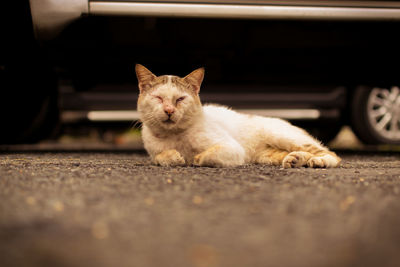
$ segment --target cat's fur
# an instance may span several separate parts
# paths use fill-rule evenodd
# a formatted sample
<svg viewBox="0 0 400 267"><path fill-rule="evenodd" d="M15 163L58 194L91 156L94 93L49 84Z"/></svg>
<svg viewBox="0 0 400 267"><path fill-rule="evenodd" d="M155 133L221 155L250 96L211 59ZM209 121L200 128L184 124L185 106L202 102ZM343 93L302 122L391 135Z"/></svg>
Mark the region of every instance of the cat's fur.
<svg viewBox="0 0 400 267"><path fill-rule="evenodd" d="M228 167L251 163L274 165L281 165L286 168L306 166L311 167L335 167L339 165L340 158L303 130L281 119L263 117L238 113L224 106L212 105L202 105L199 96L200 87L204 76L204 68L199 68L183 78L167 75L157 77L143 66L138 64L136 70L140 92L138 103L138 109L142 123L142 136L145 148L150 155L154 163L163 166L178 166L191 165L221 167Z"/></svg>

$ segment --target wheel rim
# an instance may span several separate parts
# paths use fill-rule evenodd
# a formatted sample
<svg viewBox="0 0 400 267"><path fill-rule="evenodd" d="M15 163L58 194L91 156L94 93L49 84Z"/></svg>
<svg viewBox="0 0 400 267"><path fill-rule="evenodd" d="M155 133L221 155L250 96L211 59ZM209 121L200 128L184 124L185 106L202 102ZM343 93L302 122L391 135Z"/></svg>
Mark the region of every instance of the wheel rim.
<svg viewBox="0 0 400 267"><path fill-rule="evenodd" d="M368 101L367 107L368 117L370 123L374 131L379 135L387 139L394 141L400 141L400 91L399 87L394 86L389 89L383 88L373 88L369 96Z"/></svg>

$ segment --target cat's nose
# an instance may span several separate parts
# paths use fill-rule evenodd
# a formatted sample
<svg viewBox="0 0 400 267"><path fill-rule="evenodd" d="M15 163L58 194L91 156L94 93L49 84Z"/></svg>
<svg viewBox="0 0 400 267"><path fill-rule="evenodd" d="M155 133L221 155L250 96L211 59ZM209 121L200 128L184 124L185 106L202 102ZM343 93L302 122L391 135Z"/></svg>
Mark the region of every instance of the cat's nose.
<svg viewBox="0 0 400 267"><path fill-rule="evenodd" d="M166 107L165 106L164 111L168 116L171 116L174 112L175 111L173 107Z"/></svg>

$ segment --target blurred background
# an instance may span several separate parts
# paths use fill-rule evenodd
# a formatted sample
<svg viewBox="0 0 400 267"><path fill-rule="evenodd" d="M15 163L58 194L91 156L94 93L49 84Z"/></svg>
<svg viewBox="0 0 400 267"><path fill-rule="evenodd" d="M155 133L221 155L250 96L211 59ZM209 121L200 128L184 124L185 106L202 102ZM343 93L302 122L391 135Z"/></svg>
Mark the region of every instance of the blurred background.
<svg viewBox="0 0 400 267"><path fill-rule="evenodd" d="M206 75L200 94L202 101L228 105L243 112L284 118L306 129L319 139L335 148L366 148L399 150L400 138L400 79L399 71L400 53L400 1L283 1L243 0L213 1L209 0L139 1L98 1L78 0L72 1L23 0L2 2L0 57L1 119L0 142L3 150L21 148L21 144L33 144L42 149L57 146L61 148L110 148L121 149L142 148L136 105L138 90L133 65L141 63L157 75L168 74L183 76L200 67L205 67Z"/></svg>

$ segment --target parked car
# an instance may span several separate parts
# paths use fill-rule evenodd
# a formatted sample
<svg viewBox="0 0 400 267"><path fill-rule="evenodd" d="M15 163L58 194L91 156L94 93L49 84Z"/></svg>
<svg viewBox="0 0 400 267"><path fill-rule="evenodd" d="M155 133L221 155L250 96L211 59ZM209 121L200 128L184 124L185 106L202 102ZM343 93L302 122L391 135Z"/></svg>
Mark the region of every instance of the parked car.
<svg viewBox="0 0 400 267"><path fill-rule="evenodd" d="M1 105L4 110L0 143L33 142L48 136L61 124L77 120L98 121L130 121L137 119L136 102L138 93L134 69L135 63L141 63L157 74L172 74L183 76L198 67L205 66L206 76L201 92L202 102L215 102L228 105L245 112L271 116L281 116L309 129L312 133L326 141L334 137L342 125L349 124L362 141L371 144L400 144L400 78L399 73L400 51L400 1L298 1L236 0L216 1L208 0L140 1L86 0L65 1L20 0L4 8L1 24L0 85L2 92Z"/></svg>

